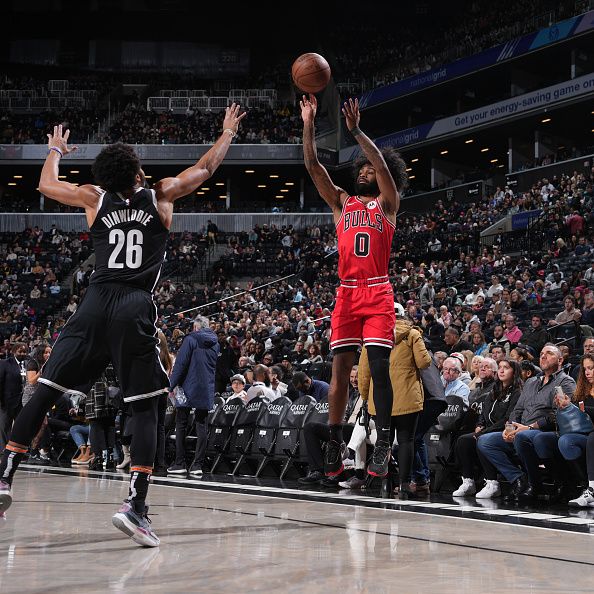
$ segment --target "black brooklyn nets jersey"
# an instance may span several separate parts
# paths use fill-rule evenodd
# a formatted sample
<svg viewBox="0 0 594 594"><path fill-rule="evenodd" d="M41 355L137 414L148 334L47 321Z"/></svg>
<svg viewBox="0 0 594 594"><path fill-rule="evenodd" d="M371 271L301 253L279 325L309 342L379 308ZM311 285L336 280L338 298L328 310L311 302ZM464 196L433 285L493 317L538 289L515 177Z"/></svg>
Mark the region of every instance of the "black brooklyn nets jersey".
<svg viewBox="0 0 594 594"><path fill-rule="evenodd" d="M129 200L119 193L106 192L100 200L97 216L90 230L93 241L96 258L95 270L90 279L91 284L111 282L129 286L152 292L157 283L164 258L168 231L161 221L156 206L156 199L154 191L141 188Z"/></svg>

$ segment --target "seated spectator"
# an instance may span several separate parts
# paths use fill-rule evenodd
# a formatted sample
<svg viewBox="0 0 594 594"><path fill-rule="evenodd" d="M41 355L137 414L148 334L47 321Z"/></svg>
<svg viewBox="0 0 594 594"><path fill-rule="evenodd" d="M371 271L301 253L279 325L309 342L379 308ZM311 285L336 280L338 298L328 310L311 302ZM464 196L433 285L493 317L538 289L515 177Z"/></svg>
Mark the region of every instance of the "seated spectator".
<svg viewBox="0 0 594 594"><path fill-rule="evenodd" d="M284 374L282 366L278 365L275 365L270 368L270 386L275 395L275 399L282 396L286 396L288 391L288 385L282 381Z"/></svg>
<svg viewBox="0 0 594 594"><path fill-rule="evenodd" d="M528 305L526 301L518 290L514 290L511 292L510 299L511 303L510 307L513 312L518 311L524 311L528 309Z"/></svg>
<svg viewBox="0 0 594 594"><path fill-rule="evenodd" d="M524 382L525 384L527 380L533 377L535 377L541 373L541 369L532 362L527 360L525 360L520 363L523 383Z"/></svg>
<svg viewBox="0 0 594 594"><path fill-rule="evenodd" d="M504 328L500 325L495 325L493 331L493 340L489 343L489 347L488 352L492 354L495 347L500 347L504 352L506 357L508 356L511 349L510 341L504 334Z"/></svg>
<svg viewBox="0 0 594 594"><path fill-rule="evenodd" d="M318 344L314 343L308 347L308 355L307 359L310 364L318 363L322 363L323 359L320 353L320 348Z"/></svg>
<svg viewBox="0 0 594 594"><path fill-rule="evenodd" d="M475 355L476 356L480 356L488 352L489 346L486 341L485 337L483 333L479 331L475 331L472 335L471 339L472 349Z"/></svg>
<svg viewBox="0 0 594 594"><path fill-rule="evenodd" d="M512 314L508 314L505 318L505 329L504 336L512 345L516 345L522 337L523 333L518 327L516 321L516 317Z"/></svg>
<svg viewBox="0 0 594 594"><path fill-rule="evenodd" d="M294 351L291 354L291 362L294 364L300 364L307 360L307 354L305 350L305 343L300 340L298 340L295 345Z"/></svg>
<svg viewBox="0 0 594 594"><path fill-rule="evenodd" d="M580 310L575 308L575 299L569 295L564 298L564 309L552 319L549 321L549 325L557 325L566 323L571 321L580 322L581 316Z"/></svg>
<svg viewBox="0 0 594 594"><path fill-rule="evenodd" d="M468 385L470 385L473 376L471 374L472 365L472 361L474 356L471 350L465 350L460 353L453 353L451 356L459 358L462 364L463 370L462 374L460 375L460 379Z"/></svg>
<svg viewBox="0 0 594 594"><path fill-rule="evenodd" d="M562 481L562 458L557 445L558 438L555 432L555 423L553 411L553 401L557 387L561 388L565 394L572 397L575 390L575 381L561 371L562 357L557 346L546 344L540 355L540 364L543 374L529 379L524 386L518 402L509 416L510 426L503 433L495 432L481 436L478 440L479 452L490 461L511 485L511 491L506 497L506 501L533 500L542 492L542 480L539 468L542 459L554 475L556 481ZM514 461L514 454L519 457L523 468L518 468Z"/></svg>
<svg viewBox="0 0 594 594"><path fill-rule="evenodd" d="M497 468L481 452L477 445L477 440L483 435L502 431L510 413L515 407L520 396L522 387L521 370L518 363L510 359L505 359L498 364L496 377L485 401L473 432L460 436L455 444L456 457L461 467L462 483L460 487L451 494L456 497L470 496L475 494L478 499L487 499L498 496L501 492L497 478ZM475 472L476 467L482 468L485 481L483 489L476 493Z"/></svg>
<svg viewBox="0 0 594 594"><path fill-rule="evenodd" d="M228 394L228 399L235 398L240 398L246 405L247 401L247 394L245 390L246 384L246 378L241 374L239 373L234 375L230 379L231 393L226 392L220 395L223 397Z"/></svg>
<svg viewBox="0 0 594 594"><path fill-rule="evenodd" d="M494 359L485 357L481 359L478 369L477 380L474 387L469 394L469 408L474 414L474 422L478 419L482 411L484 399L491 389L497 372L498 366Z"/></svg>
<svg viewBox="0 0 594 594"><path fill-rule="evenodd" d="M253 369L253 380L252 384L248 390L245 398L246 404L250 402L253 399L257 397L265 398L271 401L275 400L277 396L270 386L271 385L270 376L270 369L266 366L262 364L258 364Z"/></svg>
<svg viewBox="0 0 594 594"><path fill-rule="evenodd" d="M459 378L463 371L462 364L459 358L455 357L449 357L443 362L442 373L442 378L445 389L445 396L459 396L468 407L469 403L469 397L470 391L466 383L465 383Z"/></svg>
<svg viewBox="0 0 594 594"><path fill-rule="evenodd" d="M451 325L446 329L444 336L444 341L446 345L446 350L449 355L455 352L460 352L464 350L471 350L471 345L467 341L461 340L460 336L460 332L457 328Z"/></svg>
<svg viewBox="0 0 594 594"><path fill-rule="evenodd" d="M521 344L532 349L534 356L538 357L542 348L550 338L547 330L543 323L543 319L541 314L536 313L532 315L531 322L531 327L523 333L521 340Z"/></svg>
<svg viewBox="0 0 594 594"><path fill-rule="evenodd" d="M452 316L448 309L446 305L441 305L439 309L439 315L437 321L446 329L448 328L452 320Z"/></svg>
<svg viewBox="0 0 594 594"><path fill-rule="evenodd" d="M501 293L503 290L503 286L500 281L500 277L497 275L491 275L491 285L487 291L487 298L492 299L495 293Z"/></svg>
<svg viewBox="0 0 594 594"><path fill-rule="evenodd" d="M584 466L587 465L587 486L579 497L569 501L569 506L580 507L594 507L594 431L588 434L576 433L569 433L560 436L558 446L563 458L569 462L572 466L574 473L580 481L584 479ZM556 405L561 409L566 408L572 401L594 421L594 354L585 354L581 360L580 371L575 392L571 399L565 396L557 398Z"/></svg>
<svg viewBox="0 0 594 594"><path fill-rule="evenodd" d="M472 292L467 295L464 300L464 305L468 305L471 306L475 304L479 296L484 298L485 296L478 284L474 284L472 288Z"/></svg>
<svg viewBox="0 0 594 594"><path fill-rule="evenodd" d="M521 347L517 346L510 351L510 358L515 361L519 363L525 360L531 361L533 358L526 349Z"/></svg>
<svg viewBox="0 0 594 594"><path fill-rule="evenodd" d="M479 371L480 365L484 359L484 357L477 355L473 355L471 359L470 372L471 378L471 382L468 384L471 391L471 393L480 382Z"/></svg>
<svg viewBox="0 0 594 594"><path fill-rule="evenodd" d="M311 395L317 402L328 396L329 384L323 381L310 378L306 373L299 371L294 374L292 379L293 385L298 392L298 397L305 395Z"/></svg>

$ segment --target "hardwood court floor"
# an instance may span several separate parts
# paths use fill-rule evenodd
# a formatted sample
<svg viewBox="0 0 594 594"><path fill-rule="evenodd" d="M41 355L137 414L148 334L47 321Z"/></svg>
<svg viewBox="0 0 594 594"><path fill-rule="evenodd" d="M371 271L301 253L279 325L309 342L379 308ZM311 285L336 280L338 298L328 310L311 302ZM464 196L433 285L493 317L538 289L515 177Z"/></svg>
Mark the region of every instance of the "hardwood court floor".
<svg viewBox="0 0 594 594"><path fill-rule="evenodd" d="M432 592L440 594L466 592L593 592L594 575L593 534L594 512L536 513L482 508L469 499L465 506L453 501L379 504L375 498L279 489L207 481L156 480L150 491L151 520L161 540L161 549L142 549L111 526L111 516L127 493L127 476L63 470L50 472L21 471L14 486L15 502L0 525L0 590L1 594L125 592L327 592Z"/></svg>

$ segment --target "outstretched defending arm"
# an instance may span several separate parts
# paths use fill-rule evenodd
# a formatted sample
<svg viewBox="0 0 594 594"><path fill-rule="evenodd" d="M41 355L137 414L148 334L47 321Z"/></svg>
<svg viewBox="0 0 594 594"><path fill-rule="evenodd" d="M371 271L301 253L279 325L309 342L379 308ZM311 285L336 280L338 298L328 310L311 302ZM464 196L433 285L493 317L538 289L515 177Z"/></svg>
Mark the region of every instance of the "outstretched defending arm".
<svg viewBox="0 0 594 594"><path fill-rule="evenodd" d="M349 130L353 135L369 161L375 170L378 185L383 201L382 205L387 215L394 215L398 212L400 204L400 195L398 191L394 180L389 170L381 152L371 139L359 129L360 115L358 100L349 99L349 101L344 103L342 111L346 119L346 124Z"/></svg>
<svg viewBox="0 0 594 594"><path fill-rule="evenodd" d="M67 205L80 207L85 209L90 226L94 218L95 209L101 194L100 188L89 184L78 186L59 179L59 164L61 157L77 150L77 146L68 146L68 139L71 131L67 129L63 134L63 126L54 126L54 134L47 134L48 140L48 154L42 169L39 185L39 191L47 197Z"/></svg>
<svg viewBox="0 0 594 594"><path fill-rule="evenodd" d="M196 164L185 170L176 177L164 178L155 185L158 212L162 222L168 230L172 224L173 210L173 203L178 199L188 195L198 188L201 184L212 176L225 157L231 143L232 139L236 135L240 121L244 118L247 112L239 114L240 106L234 103L226 109L222 134L212 147L200 158Z"/></svg>
<svg viewBox="0 0 594 594"><path fill-rule="evenodd" d="M196 164L182 172L177 177L164 178L155 185L156 194L158 200L172 203L179 198L188 195L198 188L201 184L212 176L225 157L233 138L237 132L239 123L245 116L247 112L239 114L240 106L234 103L226 109L222 134L212 147L200 158Z"/></svg>
<svg viewBox="0 0 594 594"><path fill-rule="evenodd" d="M347 193L333 183L327 171L318 160L315 142L315 130L314 121L317 109L317 101L314 94L310 94L309 99L304 95L302 101L300 101L301 113L304 124L303 135L303 147L305 166L313 181L320 195L333 211L335 223L340 216L344 200L348 197Z"/></svg>

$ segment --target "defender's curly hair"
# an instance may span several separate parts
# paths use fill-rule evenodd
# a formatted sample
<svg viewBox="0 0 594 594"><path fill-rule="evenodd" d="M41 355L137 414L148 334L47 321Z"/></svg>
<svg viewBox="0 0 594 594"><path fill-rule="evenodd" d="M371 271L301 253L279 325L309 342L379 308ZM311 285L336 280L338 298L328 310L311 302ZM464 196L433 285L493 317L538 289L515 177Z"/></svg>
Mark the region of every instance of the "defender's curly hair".
<svg viewBox="0 0 594 594"><path fill-rule="evenodd" d="M406 171L406 164L399 152L389 146L388 148L380 149L389 170L395 182L396 187L399 192L403 192L408 186L408 175ZM365 155L362 155L356 159L353 165L354 177L356 182L361 167L366 164L371 164L369 160Z"/></svg>
<svg viewBox="0 0 594 594"><path fill-rule="evenodd" d="M141 167L141 163L132 146L118 142L103 148L92 165L92 173L97 184L105 190L111 192L121 192L133 188L136 182L136 176L140 171Z"/></svg>

